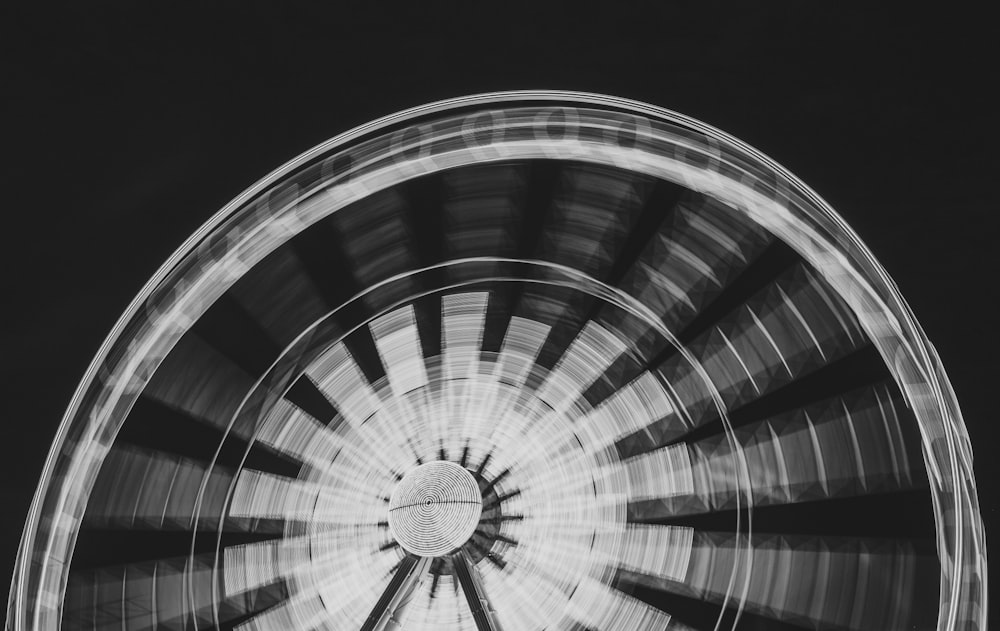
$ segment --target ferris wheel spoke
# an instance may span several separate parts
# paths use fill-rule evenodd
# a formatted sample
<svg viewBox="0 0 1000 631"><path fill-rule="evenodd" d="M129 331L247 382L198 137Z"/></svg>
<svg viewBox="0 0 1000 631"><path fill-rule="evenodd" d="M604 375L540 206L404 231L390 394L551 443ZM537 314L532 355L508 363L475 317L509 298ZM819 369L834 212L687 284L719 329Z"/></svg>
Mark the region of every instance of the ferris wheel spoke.
<svg viewBox="0 0 1000 631"><path fill-rule="evenodd" d="M321 555L310 556L317 541L311 541L310 545L293 550L286 549L283 553L292 555L281 561L282 547L256 551L264 553L265 558L258 558L255 551L250 561L252 565L246 567L248 581L260 580L252 573L263 570L268 577L275 577L274 563L291 563L284 566L292 574L279 580L288 582L292 589L288 597L277 605L245 619L236 628L246 631L284 631L288 629L324 627L340 630L357 629L363 624L371 603L371 594L382 587L384 577L391 575L399 564L394 562L397 556L354 547L345 550L342 543L328 545ZM318 561L301 566L294 565L295 553L301 557ZM241 587L238 569L233 576L226 576L237 590ZM278 553L278 561L266 559L267 553ZM245 551L235 550L238 559Z"/></svg>
<svg viewBox="0 0 1000 631"><path fill-rule="evenodd" d="M331 426L338 417L339 413L336 408L307 374L301 374L292 384L285 393L284 400L291 403L324 426Z"/></svg>
<svg viewBox="0 0 1000 631"><path fill-rule="evenodd" d="M372 315L371 307L363 301L351 300L366 288L355 276L359 263L341 244L352 239L350 234L343 233L343 213L338 213L329 220L319 222L299 234L289 243L299 265L317 291L327 311L333 310L331 327L341 333L359 328L342 340L354 360L360 362L360 368L370 383L376 381L381 370L376 349L366 327L362 326ZM331 343L340 338L338 334L331 337Z"/></svg>
<svg viewBox="0 0 1000 631"><path fill-rule="evenodd" d="M571 287L557 283L546 283L524 282L519 297L519 302L514 312L516 316L541 323L548 327L548 337L552 336L553 327L557 325L559 320L567 308L567 304L572 300L577 292ZM541 350L545 348L544 343L539 352L536 363L546 370L550 370L559 358L562 353L553 353L546 355L542 355ZM565 348L559 348L558 351L564 352Z"/></svg>
<svg viewBox="0 0 1000 631"><path fill-rule="evenodd" d="M801 257L787 245L777 240L754 241L752 247L738 253L726 252L723 260L736 268L719 268L718 273L728 278L727 284L717 283L714 289L702 295L692 296L690 301L693 308L690 315L682 321L677 334L678 340L683 344L688 344L723 320L788 275L793 268L801 262ZM746 256L745 263L739 260L741 256Z"/></svg>
<svg viewBox="0 0 1000 631"><path fill-rule="evenodd" d="M558 364L573 343L580 335L583 328L592 321L586 318L586 310L592 298L579 292L571 291L557 301L563 304L561 310L552 317L552 325L550 332L538 354L537 367L550 371Z"/></svg>
<svg viewBox="0 0 1000 631"><path fill-rule="evenodd" d="M403 615L418 585L423 581L432 561L430 557L419 557L412 555L407 555L400 562L394 572L387 586L361 627L361 631L381 631L391 624L395 628L402 625Z"/></svg>
<svg viewBox="0 0 1000 631"><path fill-rule="evenodd" d="M513 317L514 317L512 300L514 295L517 291L514 286L520 284L516 281L509 280L502 282L495 283L489 292L490 296L484 321L483 341L482 346L485 358L494 361L494 369Z"/></svg>
<svg viewBox="0 0 1000 631"><path fill-rule="evenodd" d="M416 266L425 270L413 285L426 292L431 292L447 285L449 272L436 266L449 257L452 243L446 233L449 223L444 204L446 196L445 174L434 173L415 178L399 188L405 210L405 228L412 236L412 253ZM415 322L422 358L437 358L442 351L443 330L441 320L441 296L429 293L411 302L415 312Z"/></svg>
<svg viewBox="0 0 1000 631"><path fill-rule="evenodd" d="M727 607L745 599L746 610L755 615L812 627L816 625L853 628L908 628L912 620L921 619L935 603L935 596L925 578L937 574L936 560L931 553L919 553L910 542L894 540L761 534L750 537L728 533L695 532L688 571L682 581L622 569L618 580L701 600L724 602L728 593L733 593ZM747 576L747 553L751 570Z"/></svg>
<svg viewBox="0 0 1000 631"><path fill-rule="evenodd" d="M610 272L631 228L641 212L648 181L644 176L627 174L581 163L573 163L564 170L560 188L552 198L552 206L539 251L539 258L576 268L594 278L605 280Z"/></svg>
<svg viewBox="0 0 1000 631"><path fill-rule="evenodd" d="M874 346L865 346L782 385L728 412L728 427L738 428L792 414L822 400L851 395L851 392L874 388L885 391L889 375ZM679 440L695 442L724 434L728 428L717 415L711 414L698 425L683 424L679 419L668 416L617 440L614 446L623 457L639 454ZM899 395L885 395L890 399Z"/></svg>
<svg viewBox="0 0 1000 631"><path fill-rule="evenodd" d="M779 505L907 490L920 482L912 468L919 443L916 437L904 435L887 389L883 386L860 390L764 421L740 427L736 439L747 465L754 506ZM675 515L734 509L740 491L731 448L724 436L717 436L692 443L680 443L666 449L658 449L622 462L631 479L642 480L649 473L644 468L673 454L683 462L680 469L691 483L683 491L656 494L656 489L630 488L629 515L634 520L660 519Z"/></svg>
<svg viewBox="0 0 1000 631"><path fill-rule="evenodd" d="M794 372L788 365L794 360L798 363L804 348L795 344L796 336L787 334L785 313L776 313L767 302L769 293L755 290L761 280L741 289L727 287L727 293L711 303L713 308L703 312L682 332L695 353L694 359L705 367L712 382L728 400L736 396L753 397L799 376L801 369ZM688 395L687 406L697 421L712 409L707 404L711 395L703 385L701 376L692 372L687 363L675 354L671 347L663 345L660 354L650 362L665 372L681 393ZM702 275L710 275L719 287L721 282L715 278L713 268L680 245L673 245L672 252L678 252ZM796 280L793 273L790 278L776 281L771 287L781 291L781 284L794 284ZM754 271L749 277L763 277L770 282L771 272ZM646 340L648 331L633 331L632 338ZM820 343L810 329L809 334L818 349ZM838 324L844 325L843 317L835 312L832 318L839 318ZM651 340L653 347L664 343ZM739 405L742 400L734 400L731 405ZM726 313L734 303L737 308ZM765 267L781 267L772 263ZM793 255L783 254L786 259Z"/></svg>
<svg viewBox="0 0 1000 631"><path fill-rule="evenodd" d="M766 233L730 212L721 204L701 195L686 195L679 200L673 213L650 238L617 285L657 313L667 327L689 337L702 326L699 322L711 323L739 302L740 298L781 269L783 264L763 266L768 257L759 258L770 241ZM625 318L620 314L608 314L619 329L632 340L646 340L652 331L650 325L639 320ZM664 340L654 338L655 348L669 353Z"/></svg>
<svg viewBox="0 0 1000 631"><path fill-rule="evenodd" d="M644 199L651 183L643 177L630 178L604 170L583 165L574 165L566 170L561 191L553 200L553 208L538 257L577 269L598 281L606 282L617 264L634 224L642 213ZM586 324L592 320L601 303L592 296L582 293L570 295L553 323L552 332L539 353L543 363L560 357ZM603 212L604 208L612 208L613 212Z"/></svg>
<svg viewBox="0 0 1000 631"><path fill-rule="evenodd" d="M227 292L221 295L194 324L188 335L196 335L254 379L264 375L281 353L282 347L270 338L268 334L231 293Z"/></svg>
<svg viewBox="0 0 1000 631"><path fill-rule="evenodd" d="M850 537L878 539L904 538L928 542L933 540L935 526L932 518L924 513L929 492L926 487L907 490L859 496L832 498L807 502L763 505L753 509L750 525L753 532L764 532L776 535ZM676 513L654 519L635 513L635 506L629 506L628 524L642 525L653 524L692 528L698 531L722 531L735 530L738 517L735 509L695 513ZM864 515L865 519L849 519L848 515Z"/></svg>
<svg viewBox="0 0 1000 631"><path fill-rule="evenodd" d="M649 605L671 613L671 620L667 628L671 631L713 631L718 628L731 628L735 621L735 607L727 607L720 603L649 586L640 579L626 571L616 573L613 583L616 588ZM745 609L740 614L741 627L767 629L771 631L801 631L815 627L804 623L800 625L758 615Z"/></svg>
<svg viewBox="0 0 1000 631"><path fill-rule="evenodd" d="M318 298L323 305L324 312L344 304L363 289L351 273L332 273L354 269L352 263L343 248L337 247L342 238L333 224L329 221L320 221L295 236L288 244L290 260L287 265L302 275L315 290ZM351 328L345 325L344 330Z"/></svg>
<svg viewBox="0 0 1000 631"><path fill-rule="evenodd" d="M414 307L407 305L375 319L369 325L376 346L385 369L389 384L395 396L400 397L413 390L426 386L428 379L421 348Z"/></svg>
<svg viewBox="0 0 1000 631"><path fill-rule="evenodd" d="M474 400L479 370L483 329L489 295L485 292L470 292L442 296L441 328L442 350L441 365L443 408L433 435L440 441L447 453L456 454L460 452L465 439L478 438L487 428L481 424L481 419L473 419L469 413L470 402Z"/></svg>
<svg viewBox="0 0 1000 631"><path fill-rule="evenodd" d="M510 420L516 424L525 420L521 414L511 414L512 408L532 400L524 396L524 385L533 373L537 354L549 331L549 327L541 323L514 315L510 320L500 352L494 365L492 377L499 384L497 392L497 403L491 414L492 418ZM504 437L497 433L503 423L495 423L489 431L484 442L484 447L473 445L474 450L466 456L483 462L491 448L504 441ZM512 436L522 427L511 428L507 435Z"/></svg>
<svg viewBox="0 0 1000 631"><path fill-rule="evenodd" d="M107 527L136 527L178 529L208 529L217 527L224 514L225 495L233 479L232 470L176 456L123 445L116 445L109 453L94 486L84 519L85 524Z"/></svg>
<svg viewBox="0 0 1000 631"><path fill-rule="evenodd" d="M305 371L310 377L343 415L348 423L353 427L359 426L378 408L378 400L365 374L352 353L344 343L338 343L319 356Z"/></svg>
<svg viewBox="0 0 1000 631"><path fill-rule="evenodd" d="M613 587L586 576L576 586L567 606L567 617L590 628L612 631L627 631L637 629L668 629L672 615L656 607L651 606Z"/></svg>
<svg viewBox="0 0 1000 631"><path fill-rule="evenodd" d="M284 631L288 629L300 629L313 628L321 624L326 618L323 601L319 594L314 591L304 593L300 592L292 595L273 606L258 612L254 615L246 616L244 621L235 626L236 631Z"/></svg>
<svg viewBox="0 0 1000 631"><path fill-rule="evenodd" d="M223 578L224 594L229 597L252 591L288 578L299 572L311 562L310 537L301 537L284 538L238 545L224 546Z"/></svg>
<svg viewBox="0 0 1000 631"><path fill-rule="evenodd" d="M144 450L195 462L212 463L216 466L235 470L247 461L254 467L285 475L296 475L302 463L293 457L277 452L257 443L252 443L247 432L231 427L232 431L195 417L185 412L141 394L136 400L131 411L133 422L121 428L116 439L121 444L113 446L112 450L126 447L138 451Z"/></svg>
<svg viewBox="0 0 1000 631"><path fill-rule="evenodd" d="M276 519L294 522L307 522L318 524L359 526L376 524L384 506L384 500L371 489L357 483L333 485L322 481L314 482L277 476L253 470L244 469L237 477L229 507L229 516L236 518L263 519Z"/></svg>
<svg viewBox="0 0 1000 631"><path fill-rule="evenodd" d="M495 373L499 380L513 387L518 388L523 384L536 360L539 351L549 333L550 329L548 325L532 320L512 315L508 325L498 359L496 363Z"/></svg>
<svg viewBox="0 0 1000 631"><path fill-rule="evenodd" d="M686 193L686 189L674 183L659 179L643 182L644 193L639 213L630 227L627 239L618 250L612 267L605 280L610 286L618 286L626 275L633 267L650 242L659 232L664 224L677 209L679 203Z"/></svg>
<svg viewBox="0 0 1000 631"><path fill-rule="evenodd" d="M285 600L288 594L287 584L280 580L215 601L214 555L205 554L147 561L88 570L78 570L70 574L62 616L62 629L91 629L109 624L113 620L120 625L125 622L138 628L183 626L191 621L203 628L214 626L217 614L219 623L235 624L240 620L257 614Z"/></svg>
<svg viewBox="0 0 1000 631"><path fill-rule="evenodd" d="M628 525L624 532L621 555L616 561L620 568L643 574L665 578L680 582L685 579L691 560L695 529L681 526L633 524Z"/></svg>
<svg viewBox="0 0 1000 631"><path fill-rule="evenodd" d="M431 631L450 627L467 628L466 622L470 616L454 572L441 573L446 557L439 557L432 562L429 578L419 585L406 610L406 621L405 628L417 631Z"/></svg>
<svg viewBox="0 0 1000 631"><path fill-rule="evenodd" d="M442 297L442 320L441 325L443 378L448 382L468 379L472 378L476 370L481 347L484 324L489 294L485 292L471 292L467 293L448 294Z"/></svg>
<svg viewBox="0 0 1000 631"><path fill-rule="evenodd" d="M388 570L397 554L378 550L378 544L386 537L376 528L362 529L334 529L322 529L317 533L225 547L223 570L224 595L231 597L281 581L286 581L296 585L299 590L317 589L325 593L353 594L359 597L363 596L362 586L376 578L379 572ZM354 547L349 551L343 550L349 543ZM351 577L355 572L364 575ZM333 603L328 603L327 608L334 607Z"/></svg>
<svg viewBox="0 0 1000 631"><path fill-rule="evenodd" d="M433 397L426 388L401 396L389 395L382 400L382 406L371 421L389 427L395 436L395 441L399 448L400 456L408 459L396 463L397 470L392 472L393 477L413 464L431 459L439 445L430 432L432 425L432 403ZM433 370L428 374L433 382Z"/></svg>
<svg viewBox="0 0 1000 631"><path fill-rule="evenodd" d="M395 441L392 436L385 436L386 428L378 423L366 423L381 407L381 401L345 343L337 343L315 360L305 371L337 408L350 430L359 437L372 459L380 463L387 470L392 470L399 461L409 461L409 457ZM381 367L381 362L376 355L375 360ZM365 338L371 339L366 333Z"/></svg>
<svg viewBox="0 0 1000 631"><path fill-rule="evenodd" d="M203 422L225 431L246 394L253 386L253 378L233 362L194 335L185 335L177 343L153 375L143 394L170 407L180 410Z"/></svg>
<svg viewBox="0 0 1000 631"><path fill-rule="evenodd" d="M532 160L527 163L526 185L523 196L520 215L522 220L518 232L519 239L516 258L523 260L535 258L543 237L544 228L549 221L553 207L552 200L557 193L564 177L565 167L560 162L551 160Z"/></svg>
<svg viewBox="0 0 1000 631"><path fill-rule="evenodd" d="M686 427L674 410L674 405L661 381L654 373L646 371L619 388L610 396L606 398L576 423L576 436L589 454L614 446L623 458L637 455L648 449L636 449L633 445L645 446L649 445L662 446L666 444L667 437L678 438L685 433Z"/></svg>
<svg viewBox="0 0 1000 631"><path fill-rule="evenodd" d="M796 267L759 293L750 301L688 343L695 361L703 367L712 385L730 409L738 408L857 350L861 343L856 321L850 316L839 312L844 306L834 304L824 288L812 280L802 268ZM672 354L658 367L678 397L695 427L715 419L716 415L710 390L703 377L682 357Z"/></svg>
<svg viewBox="0 0 1000 631"><path fill-rule="evenodd" d="M625 344L615 335L594 322L589 322L576 338L536 392L536 396L559 413L565 412L570 406L626 348Z"/></svg>
<svg viewBox="0 0 1000 631"><path fill-rule="evenodd" d="M524 177L526 182L517 212L520 216L519 225L514 233L517 239L515 258L519 260L532 260L540 258L540 253L544 240L545 230L554 212L553 199L561 188L565 175L565 167L557 161L540 159L528 161ZM546 326L551 326L554 322L539 317L539 311L531 304L538 298L533 294L531 283L504 283L504 299L500 301L508 307L507 317L520 316L532 320L543 322Z"/></svg>
<svg viewBox="0 0 1000 631"><path fill-rule="evenodd" d="M491 163L467 170L448 170L440 174L445 192L441 202L445 240L444 251L453 258L492 257L513 258L516 253L517 242L516 225L519 221L519 201L525 191L527 167L522 163ZM499 293L507 294L504 288L497 288ZM491 266L495 270L501 268L498 264Z"/></svg>
<svg viewBox="0 0 1000 631"><path fill-rule="evenodd" d="M284 348L295 340L301 332L325 316L330 309L309 272L296 254L295 246L297 238L268 254L268 264L253 266L232 287L229 292L239 305L279 348Z"/></svg>
<svg viewBox="0 0 1000 631"><path fill-rule="evenodd" d="M336 240L342 246L348 265L347 269L352 271L355 283L361 288L371 287L388 278L413 270L419 266L419 255L415 248L412 228L408 223L406 216L407 202L397 187L380 191L331 215L331 222L339 234ZM372 296L365 301L376 311L382 310L380 306L370 302L376 297Z"/></svg>
<svg viewBox="0 0 1000 631"><path fill-rule="evenodd" d="M474 233L486 234L510 231L513 219L521 219L518 204L524 197L531 165L530 161L484 163L468 169L442 171L440 175L447 194L442 204L447 215L448 235L455 235L449 240L447 245L458 248L466 248L463 253L481 252L481 248L473 248L471 241L463 241L455 237L459 235L471 238ZM514 247L516 244L512 234L504 238L483 239L483 247Z"/></svg>
<svg viewBox="0 0 1000 631"><path fill-rule="evenodd" d="M420 267L429 267L441 262L448 255L445 237L444 215L445 183L441 173L434 173L412 179L398 188L406 209L406 225L413 235L412 241L414 252ZM434 270L432 277L441 274L440 270ZM431 280L441 285L441 277Z"/></svg>
<svg viewBox="0 0 1000 631"><path fill-rule="evenodd" d="M341 485L353 486L357 483L358 472L362 470L368 475L372 475L370 482L378 480L388 481L394 477L392 471L380 467L360 466L371 460L370 447L365 438L341 423L339 431L335 431L299 410L284 399L275 403L261 423L256 444L262 444L277 452L304 463L318 478L336 480Z"/></svg>
<svg viewBox="0 0 1000 631"><path fill-rule="evenodd" d="M463 550L452 554L451 559L460 585L463 591L475 624L478 631L501 631L498 619L483 586L483 582L478 569L470 560L467 554Z"/></svg>
<svg viewBox="0 0 1000 631"><path fill-rule="evenodd" d="M226 520L220 530L212 529L193 530L167 527L160 528L149 524L137 523L128 528L85 524L77 535L77 552L74 558L74 568L87 570L122 565L147 563L163 559L181 558L187 555L214 554L215 550L233 546L250 545L277 540L283 536L284 523L272 520L250 524Z"/></svg>
<svg viewBox="0 0 1000 631"><path fill-rule="evenodd" d="M627 342L627 350L613 360L603 372L589 386L585 388L576 402L576 406L586 414L610 398L619 390L626 387L647 372L644 362L639 354L638 349L643 347L641 342ZM616 330L614 326L602 319L598 322Z"/></svg>

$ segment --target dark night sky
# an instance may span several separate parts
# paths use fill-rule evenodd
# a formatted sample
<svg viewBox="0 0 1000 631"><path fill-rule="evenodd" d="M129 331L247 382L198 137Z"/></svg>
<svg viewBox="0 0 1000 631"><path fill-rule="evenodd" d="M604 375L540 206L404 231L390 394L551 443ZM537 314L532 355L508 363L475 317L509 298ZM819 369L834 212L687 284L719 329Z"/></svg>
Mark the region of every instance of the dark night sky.
<svg viewBox="0 0 1000 631"><path fill-rule="evenodd" d="M823 195L851 224L892 275L942 357L960 399L975 449L977 481L987 526L996 519L997 463L988 450L995 420L995 322L996 134L997 48L987 15L909 11L903 14L818 9L816 3L792 3L765 10L696 3L566 6L495 3L489 8L427 11L415 5L373 9L361 2L311 3L287 9L232 2L191 11L74 6L0 9L3 227L2 382L7 442L0 487L6 512L0 536L0 573L9 576L28 505L58 423L82 374L118 316L167 256L228 200L279 164L333 135L385 114L436 99L498 89L560 88L616 94L674 109L724 129L771 155Z"/></svg>

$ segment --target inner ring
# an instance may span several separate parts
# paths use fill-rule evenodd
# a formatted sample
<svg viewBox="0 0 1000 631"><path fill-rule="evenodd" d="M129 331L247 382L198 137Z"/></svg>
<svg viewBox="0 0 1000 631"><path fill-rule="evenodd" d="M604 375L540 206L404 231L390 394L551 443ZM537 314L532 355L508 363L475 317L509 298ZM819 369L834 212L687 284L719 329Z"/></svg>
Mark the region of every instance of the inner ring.
<svg viewBox="0 0 1000 631"><path fill-rule="evenodd" d="M419 466L407 473L396 486L389 500L388 523L392 535L403 549L418 556L433 557L445 555L461 547L472 535L477 528L482 511L482 496L478 485L471 473L457 464L444 461L434 461Z"/></svg>

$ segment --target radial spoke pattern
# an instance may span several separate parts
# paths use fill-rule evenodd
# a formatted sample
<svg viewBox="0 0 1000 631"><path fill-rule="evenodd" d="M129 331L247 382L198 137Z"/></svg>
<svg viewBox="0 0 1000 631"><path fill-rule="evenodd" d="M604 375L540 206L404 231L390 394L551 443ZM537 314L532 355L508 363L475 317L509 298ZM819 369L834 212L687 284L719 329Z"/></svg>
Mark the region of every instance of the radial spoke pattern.
<svg viewBox="0 0 1000 631"><path fill-rule="evenodd" d="M514 294L504 282L493 290L446 292L419 312L412 302L383 312L302 363L300 382L249 422L233 425L227 439L243 441L246 456L236 471L208 462L129 448L115 449L107 461L87 524L105 527L195 529L217 530L219 595L229 601L280 585L282 597L258 613L245 609L240 628L266 630L322 626L333 628L522 629L581 626L598 629L665 628L676 613L629 593L649 589L732 607L754 582L742 580L745 564L788 581L812 562L828 569L818 594L778 597L750 592L748 612L849 625L824 613L855 597L826 586L868 564L869 547L818 541L829 556L774 544L787 539L742 539L734 510L907 490L921 481L897 392L883 381L820 401L790 395L767 406L771 393L793 392L803 377L840 361L867 343L854 317L803 263L753 263L767 243L764 235L700 198L669 208L641 252L619 273L625 290L660 310L661 323L687 336L685 353L620 308L565 285L527 284ZM558 180L538 245L540 256L608 277L650 185L567 168ZM482 499L481 523L460 551L431 563L406 554L387 527L387 502L403 475L422 464L441 460L459 464L475 476ZM197 336L177 347L174 361L205 367L203 372L154 380L147 396L211 424L236 415L253 374ZM347 255L367 262L353 271L358 287L370 284L407 260L403 201L388 193L365 205L371 235L348 246ZM466 181L451 173L441 184L482 198L489 183L506 182L515 190L491 199L502 217L517 212L517 201L532 172L505 166L478 170ZM509 304L517 300L496 353L483 350L491 303ZM691 515L731 511L731 536L686 525ZM437 303L439 344L425 344L419 318ZM265 523L278 525L270 539L226 545L237 530L258 531ZM254 469L263 451L298 468ZM887 561L907 586L915 580L911 561ZM717 401L740 423L727 431ZM339 230L353 230L350 212L338 220ZM304 267L282 257L283 274ZM893 548L892 559L913 559L913 553ZM221 607L202 612L225 624ZM901 603L912 594L909 586L893 596ZM470 203L460 195L450 209ZM715 322L701 321L714 308Z"/></svg>
<svg viewBox="0 0 1000 631"><path fill-rule="evenodd" d="M855 319L822 282L801 263L760 265L772 278L744 280L766 241L760 233L726 218L719 207L701 201L681 204L666 215L646 246L620 274L627 289L648 304L661 305L661 323L687 333L686 354L615 306L565 286L527 285L515 295L504 282L489 291L444 292L439 299L439 344L426 345L413 302L381 313L302 364L297 387L227 435L248 450L238 469L129 447L112 450L87 523L96 527L196 529L218 530L218 595L229 601L280 585L282 597L258 613L246 608L240 628L266 630L307 627L524 629L581 625L598 629L664 628L673 614L629 593L648 589L731 606L746 592L751 613L849 625L826 614L854 596L826 586L869 564L869 547L818 540L821 553L781 547L779 539L744 539L733 512L730 536L686 525L689 516L905 490L922 483L897 391L883 381L819 401L789 396L768 407L769 394L793 392L803 377L832 365L867 344ZM476 478L483 504L480 525L460 551L431 563L406 554L387 527L387 502L406 473L433 460L457 463ZM604 204L640 211L641 195L634 182L598 186L571 168L556 187L555 207L539 241L542 256L607 276L629 225L609 221ZM250 374L196 336L177 347L177 362L191 362L214 372L154 381L148 396L204 422L235 415ZM810 562L828 569L822 584L805 596L747 593L741 567L792 581ZM484 351L484 336L492 301L508 302L517 294L517 315L509 315L497 353ZM520 187L530 175L507 166L477 171L468 183L450 173L447 186L482 191L487 175ZM912 551L892 548L891 571L913 584ZM271 539L226 545L239 528L257 532L265 523L279 526ZM294 471L253 469L262 450L297 467ZM376 217L402 212L388 193L372 203ZM698 323L703 309L732 297L712 324ZM382 264L355 269L358 286L372 282ZM740 422L730 431L722 424L717 401ZM496 201L505 213L516 213L516 193ZM386 218L383 233L395 240L404 228ZM375 234L350 248L384 248ZM903 603L913 590L908 586L892 596ZM225 623L221 607L203 612ZM441 355L424 356L429 345Z"/></svg>
<svg viewBox="0 0 1000 631"><path fill-rule="evenodd" d="M92 439L105 441L85 499L53 510L68 545L64 586L50 578L35 586L64 629L146 629L519 631L755 628L922 629L936 627L949 558L940 558L942 472L930 463L921 423L928 404L916 382L900 385L901 355L884 360L890 318L878 329L839 279L782 231L794 208L768 223L753 202L780 185L758 181L739 204L731 190L745 164L708 149L670 156L683 176L620 157L646 140L609 121L598 139L558 132L572 112L553 109L527 127L503 130L504 154L488 142L470 144L486 127L448 128L439 154L410 143L407 129L390 135L407 153L388 165L366 135L355 155L302 166L320 175L253 198L262 225L239 236L251 245L225 266L205 267L201 303L169 312L172 338L142 352L161 355L131 381L114 382L132 398L86 400L95 413L119 413L124 421ZM596 159L608 136L618 138L612 159ZM206 238L201 255L232 245ZM568 155L545 153L566 139ZM483 152L469 165L463 151Z"/></svg>

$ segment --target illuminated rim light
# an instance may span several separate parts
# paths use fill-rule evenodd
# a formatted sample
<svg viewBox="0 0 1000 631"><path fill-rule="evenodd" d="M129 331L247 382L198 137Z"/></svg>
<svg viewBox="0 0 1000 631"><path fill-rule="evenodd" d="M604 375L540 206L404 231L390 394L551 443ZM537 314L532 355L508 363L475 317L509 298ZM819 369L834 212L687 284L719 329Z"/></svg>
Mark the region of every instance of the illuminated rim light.
<svg viewBox="0 0 1000 631"><path fill-rule="evenodd" d="M935 354L889 278L856 236L818 196L771 160L726 134L675 113L622 99L574 93L522 92L476 96L428 105L365 125L301 155L238 197L186 242L151 280L121 318L86 374L61 424L26 524L12 586L7 618L12 629L57 629L75 542L95 480L129 411L161 364L203 314L247 272L298 233L351 205L412 179L469 165L545 159L598 165L662 179L708 195L794 249L846 306L887 366L918 426L934 505L941 570L939 630L985 626L985 550L971 466L971 450L954 394ZM377 316L368 325L386 363L388 384L375 384L368 400L348 388L339 404L362 430L356 443L331 443L329 453L345 454L375 443L380 426L361 416L383 405L401 405L432 382L460 391L455 373L482 391L468 402L496 400L493 380L452 372L470 347L456 336L453 354L439 373L420 373L388 359L412 357L414 317L390 291L429 272L426 266L366 288L355 299L369 303ZM568 608L576 622L611 628L637 628L666 622L661 614L607 590L606 557L618 555L623 567L649 570L651 561L636 550L692 550L691 531L625 526L625 517L596 498L587 510L580 536L602 542L566 576L578 597ZM247 470L235 477L229 490L232 517L253 518L290 511L322 524L340 511L348 491L317 495L313 507L293 494L341 480L391 492L393 468L408 466L400 450L387 449L352 475L318 451L301 454L316 458L315 477L295 486ZM588 387L587 365L615 359L630 341L599 325L566 352L573 366L522 374L543 384L537 405L524 398L517 404L530 411L516 422L534 428L533 406L548 406L568 415L532 444L539 458L549 442L572 436L573 419L583 415L567 399ZM267 388L284 391L293 376L282 361L301 349L307 372L333 392L351 364L341 345L308 349L308 337L323 327L302 334L259 379L225 427L238 433ZM736 507L746 511L758 496L754 471L728 424L722 384L686 348L680 349L725 425ZM458 464L436 465L461 470L454 493L473 493L468 485L517 484L467 507L486 513L491 502L507 511L495 519L513 518L530 493L546 488L519 469L528 456L504 469L478 461L493 478L479 483ZM697 474L687 450L649 452L657 456L607 464L609 492L626 488L637 497L653 492L641 486L665 467ZM391 514L406 505L390 501L388 527L405 550L427 556L443 555L472 535L480 515L443 518L432 525L454 525L435 545L421 543L426 528L411 530ZM580 291L606 291L606 302L626 305L664 340L672 337L642 296L604 285L576 269L559 281ZM739 612L748 601L750 571L737 571L741 559L753 563L750 524L743 522L734 545L734 571L718 598ZM453 296L452 313L444 305L442 333L464 331L483 314L482 295L471 288ZM250 435L263 445L284 446L295 412L277 405ZM505 545L513 546L509 562L515 568L528 553L541 523L527 511L507 532L523 533ZM314 571L291 570L293 614L309 610L306 596ZM760 390L733 334L718 330L720 346L749 377L744 387ZM635 410L658 391L654 383L638 381L621 399L621 410ZM568 458L564 481L592 473L585 460L605 446L597 434L595 449ZM317 525L305 537L311 547L334 550L342 542ZM668 556L657 569L661 577L683 578L686 564ZM345 604L344 615L365 617L372 603L364 599ZM784 287L777 287L790 317L805 319ZM613 400L594 418L628 419ZM416 468L394 488L427 483L412 475L435 463ZM225 572L226 591L252 581ZM676 476L678 496L692 493L685 476ZM481 257L455 266L472 270L491 261ZM561 611L537 610L533 615L558 622ZM748 316L765 333L763 314L748 308ZM283 507L259 504L276 495L289 498ZM211 495L206 476L195 510ZM364 541L377 545L378 531L371 530ZM239 559L240 549L226 549L226 558ZM499 571L482 577L491 586ZM817 441L817 425L809 424L812 440ZM520 324L530 330L539 323L528 320ZM372 503L370 515L386 510ZM678 394L664 395L674 405Z"/></svg>

